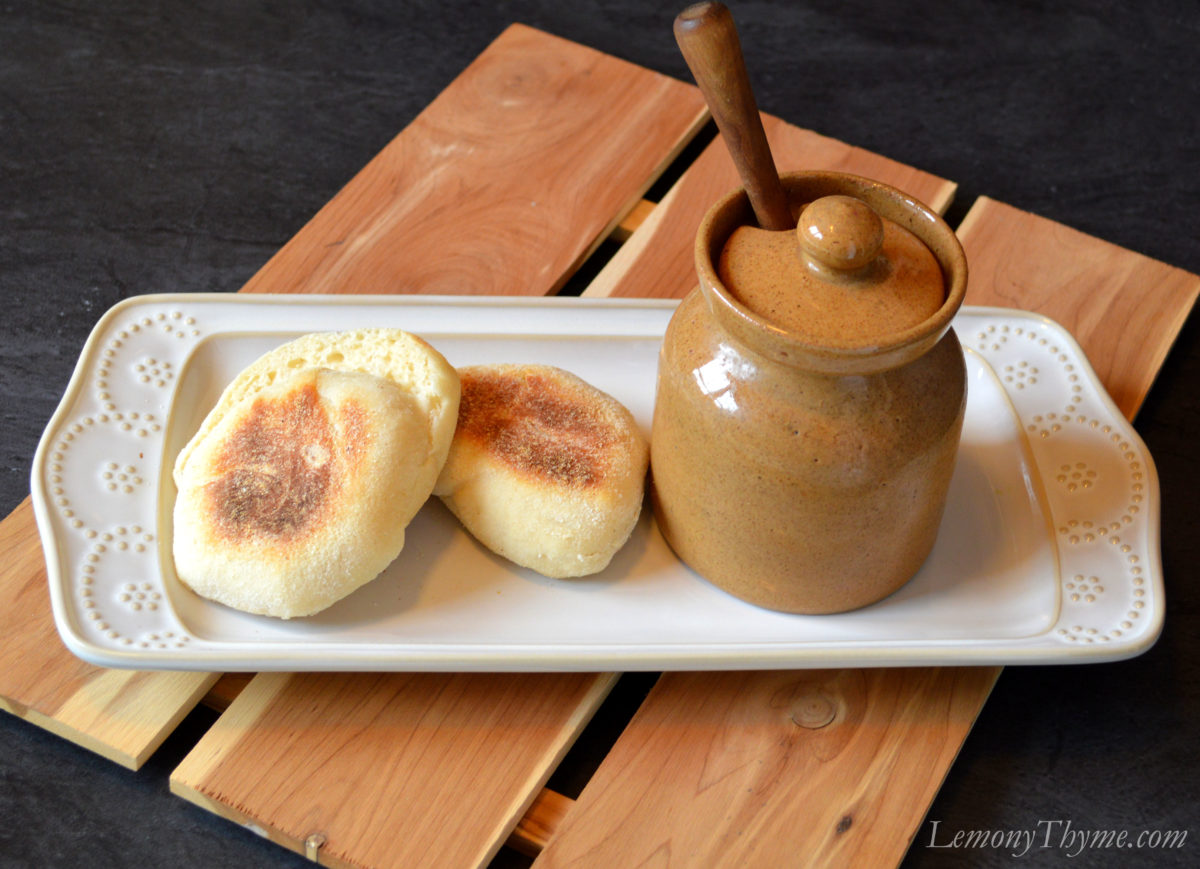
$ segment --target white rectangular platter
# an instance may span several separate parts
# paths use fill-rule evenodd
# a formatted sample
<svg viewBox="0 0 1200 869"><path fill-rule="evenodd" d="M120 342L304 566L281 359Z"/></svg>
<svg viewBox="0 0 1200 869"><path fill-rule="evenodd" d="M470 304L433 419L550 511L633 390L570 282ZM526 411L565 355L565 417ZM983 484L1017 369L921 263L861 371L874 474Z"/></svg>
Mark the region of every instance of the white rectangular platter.
<svg viewBox="0 0 1200 869"><path fill-rule="evenodd" d="M631 539L604 572L585 579L551 580L515 566L482 548L434 498L409 526L405 550L379 578L316 617L285 621L241 613L199 598L178 581L172 559L173 460L233 376L262 353L306 332L388 325L420 334L457 366L497 362L540 362L570 370L625 403L649 437L659 345L675 301L557 298L156 295L128 298L98 322L34 459L32 488L57 628L70 650L104 667L224 670L583 671L1100 662L1130 657L1148 649L1162 629L1164 606L1159 549L1158 480L1145 445L1111 402L1074 340L1057 324L1032 314L1002 309L963 309L954 324L966 353L970 393L959 459L936 548L915 579L875 606L840 615L800 616L766 611L720 592L675 558L646 509Z"/></svg>

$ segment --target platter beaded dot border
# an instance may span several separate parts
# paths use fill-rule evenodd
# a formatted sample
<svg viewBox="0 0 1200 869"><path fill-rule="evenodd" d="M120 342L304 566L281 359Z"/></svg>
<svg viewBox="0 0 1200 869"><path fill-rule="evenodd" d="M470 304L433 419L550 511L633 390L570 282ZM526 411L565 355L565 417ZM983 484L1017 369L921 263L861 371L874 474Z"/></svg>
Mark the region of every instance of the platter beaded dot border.
<svg viewBox="0 0 1200 869"><path fill-rule="evenodd" d="M491 649L415 644L387 635L383 641L358 641L352 631L327 640L309 623L284 629L247 614L195 619L196 600L174 575L170 549L171 467L192 423L225 384L208 371L227 341L268 349L306 332L385 325L474 344L477 337L588 354L592 339L656 348L677 302L662 300L540 299L409 296L241 296L201 294L139 296L121 302L102 317L85 346L70 385L39 446L31 482L57 628L70 649L100 666L183 669L444 670L849 666L856 665L1075 663L1118 659L1142 652L1157 638L1164 617L1156 471L1145 446L1103 389L1078 345L1062 327L1037 315L1004 309L964 307L953 325L966 352L999 383L989 413L1012 411L1008 426L1027 459L1029 497L1046 520L1043 544L1050 552L1035 610L1019 610L1031 628L979 634L950 630L932 638L913 614L889 643L856 635L856 614L795 618L796 640L770 645L748 637L733 649L655 647L653 637L628 646ZM635 390L653 405L653 362L641 362ZM224 617L238 622L223 634L212 626ZM806 632L812 618L822 619L823 632Z"/></svg>
<svg viewBox="0 0 1200 869"><path fill-rule="evenodd" d="M191 640L165 604L162 575L156 568L159 555L156 514L165 425L177 372L204 333L182 304L129 311L129 315L114 318L103 333L95 332L89 342L94 351L82 358L74 377L91 387L79 394L72 413L59 424L51 438L46 473L52 505L70 533L65 535L67 588L89 631L118 647L133 649L184 649ZM121 576L139 577L137 582L104 581Z"/></svg>
<svg viewBox="0 0 1200 869"><path fill-rule="evenodd" d="M1059 546L1062 610L1052 635L1069 644L1102 644L1115 642L1137 628L1147 606L1146 563L1157 537L1147 532L1148 474L1154 471L1144 446L1118 415L1106 393L1100 388L1076 344L1049 320L1005 321L1005 314L996 312L992 322L983 321L962 337L966 346L981 354L1001 377L1024 428L1041 475Z"/></svg>

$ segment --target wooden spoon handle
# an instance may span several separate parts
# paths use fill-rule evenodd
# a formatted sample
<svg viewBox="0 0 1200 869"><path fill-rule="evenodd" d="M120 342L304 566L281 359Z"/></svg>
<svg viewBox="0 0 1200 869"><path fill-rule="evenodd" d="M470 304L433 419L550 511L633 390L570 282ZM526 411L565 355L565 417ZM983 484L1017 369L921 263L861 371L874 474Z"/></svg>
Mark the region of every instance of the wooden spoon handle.
<svg viewBox="0 0 1200 869"><path fill-rule="evenodd" d="M674 25L676 41L707 103L737 168L760 226L773 230L793 229L795 223L772 157L750 83L733 17L721 2L702 2L688 7L677 16Z"/></svg>

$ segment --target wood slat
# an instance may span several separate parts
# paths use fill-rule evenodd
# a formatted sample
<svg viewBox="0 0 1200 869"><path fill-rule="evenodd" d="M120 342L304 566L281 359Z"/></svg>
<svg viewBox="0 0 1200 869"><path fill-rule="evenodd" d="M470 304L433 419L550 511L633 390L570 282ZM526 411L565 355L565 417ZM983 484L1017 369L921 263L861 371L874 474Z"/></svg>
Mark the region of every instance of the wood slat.
<svg viewBox="0 0 1200 869"><path fill-rule="evenodd" d="M723 142L717 138L707 146L658 205L647 214L644 209L636 229L581 295L590 296L681 298L696 285L693 245L697 224L714 201L741 184L735 166ZM775 117L763 115L764 127L780 172L819 169L849 172L886 181L942 212L952 203L956 184L842 142L788 124Z"/></svg>
<svg viewBox="0 0 1200 869"><path fill-rule="evenodd" d="M981 198L975 202L958 230L968 256L970 275L966 304L1023 308L1045 315L1065 327L1079 343L1120 411L1131 421L1141 405L1200 292L1200 277L990 198Z"/></svg>
<svg viewBox="0 0 1200 869"><path fill-rule="evenodd" d="M663 675L537 861L535 867L659 866L764 867L803 865L884 866L876 855L895 851L897 830L915 829L991 686L991 681L968 669L851 670L847 669L756 673L684 673Z"/></svg>
<svg viewBox="0 0 1200 869"><path fill-rule="evenodd" d="M537 794L532 802L508 837L506 845L528 856L536 856L545 846L550 837L575 801L544 786ZM229 673L222 675L203 697L203 704L219 712L224 712L256 676L248 673ZM213 804L205 799L201 804L208 808L213 808ZM218 814L226 814L225 808L218 808Z"/></svg>
<svg viewBox="0 0 1200 869"><path fill-rule="evenodd" d="M643 194L708 117L701 96L692 86L523 25L512 25L336 196L337 207L322 209L243 289L250 292L319 293L417 293L542 295L556 292L575 269L639 202Z"/></svg>
<svg viewBox="0 0 1200 869"><path fill-rule="evenodd" d="M561 287L584 253L590 250L641 202L641 195L699 127L706 116L696 89L525 27L511 27L250 281L246 291L546 293ZM229 704L217 725L171 777L174 791L302 853L318 835L321 860L350 865L467 866L488 859L514 830L517 845L533 850L564 808L564 798L541 789L546 777L612 682L611 675L505 676L395 674L369 677L256 678L229 702L229 692L214 701ZM388 770L387 781L368 788L347 788L331 801L321 782L357 782L375 770ZM358 727L360 710L377 708L380 697L394 697L385 713ZM280 751L278 722L285 722L293 750ZM350 752L337 741L347 728L359 734ZM409 726L421 728L421 738L398 738ZM596 117L619 118L599 130ZM411 816L423 823L396 831Z"/></svg>
<svg viewBox="0 0 1200 869"><path fill-rule="evenodd" d="M58 637L51 612L43 554L29 497L0 524L0 550L5 556L0 572L0 598L6 602L0 613L0 709L16 715L133 770L139 768L216 681L215 674L197 673L112 671L88 665L69 652Z"/></svg>
<svg viewBox="0 0 1200 869"><path fill-rule="evenodd" d="M567 813L574 804L573 800L550 789L543 788L511 834L506 844L526 856L535 857L546 847L550 838L558 829Z"/></svg>
<svg viewBox="0 0 1200 869"><path fill-rule="evenodd" d="M486 865L528 810L555 766L615 682L616 676L588 674L331 674L259 674L241 693L171 776L171 791L240 824L251 824L275 841L301 853L316 850L323 866L465 867ZM553 806L538 813L553 819Z"/></svg>
<svg viewBox="0 0 1200 869"><path fill-rule="evenodd" d="M994 667L792 673L664 674L534 866L657 865L756 866L887 866L899 863L1001 670ZM1200 278L986 198L973 205L960 230L971 270L968 303L1014 306L1054 315L1072 329L1124 411L1132 418L1200 291ZM1149 300L1146 286L1157 287Z"/></svg>

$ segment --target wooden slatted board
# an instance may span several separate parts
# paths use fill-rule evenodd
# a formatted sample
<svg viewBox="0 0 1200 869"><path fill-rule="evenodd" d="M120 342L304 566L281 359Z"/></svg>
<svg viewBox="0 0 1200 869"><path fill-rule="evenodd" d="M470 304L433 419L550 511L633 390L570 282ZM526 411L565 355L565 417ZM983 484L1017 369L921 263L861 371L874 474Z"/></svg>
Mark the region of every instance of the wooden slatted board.
<svg viewBox="0 0 1200 869"><path fill-rule="evenodd" d="M205 692L225 712L170 778L173 792L331 866L484 866L506 841L548 866L713 865L887 865L899 862L997 677L997 667L662 675L575 801L545 789L547 778L614 685L614 674L521 675L272 674L217 680L218 674L112 673L76 661L56 640L29 501L0 523L0 593L15 604L0 616L0 701L6 709L136 767ZM705 147L657 204L641 198L702 126L707 115L695 88L529 28L514 24L244 287L257 292L430 292L540 295L557 292L607 238L624 242L585 290L585 295L680 297L693 286L691 245L696 223L711 201L737 183L732 164L718 141ZM967 302L1033 309L1058 319L1077 337L1124 414L1134 414L1200 291L1200 278L996 202L981 198L959 228L972 270ZM944 211L954 195L953 183L770 118L764 119L780 169L833 168L886 180Z"/></svg>
<svg viewBox="0 0 1200 869"><path fill-rule="evenodd" d="M29 497L0 524L0 552L4 553L0 575L0 597L6 604L0 608L0 707L134 770L140 766L217 681L215 673L147 673L96 668L72 656L58 638L51 614L45 563Z"/></svg>

